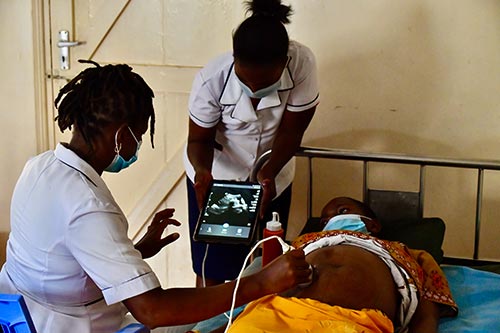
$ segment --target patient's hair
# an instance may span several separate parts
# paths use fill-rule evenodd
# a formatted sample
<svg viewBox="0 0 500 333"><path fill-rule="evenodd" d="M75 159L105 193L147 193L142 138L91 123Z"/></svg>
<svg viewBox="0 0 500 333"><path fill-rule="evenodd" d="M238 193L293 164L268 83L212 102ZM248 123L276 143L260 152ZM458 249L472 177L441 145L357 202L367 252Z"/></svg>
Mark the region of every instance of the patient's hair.
<svg viewBox="0 0 500 333"><path fill-rule="evenodd" d="M54 104L58 111L56 119L61 132L74 126L79 130L87 144L92 148L92 138L100 134L105 126L112 123L122 122L133 124L150 119L150 132L151 142L153 146L155 115L152 100L154 96L152 89L148 86L141 76L133 72L131 67L125 64L101 66L95 62L87 60L78 60L82 63L90 63L96 66L85 69L81 72L60 90Z"/></svg>
<svg viewBox="0 0 500 333"><path fill-rule="evenodd" d="M282 5L280 0L254 0L245 2L247 12L251 12L251 16L244 20L237 29L233 35L233 56L241 62L253 65L273 65L282 62L287 56L289 44L289 39L288 34L284 25L290 22L289 17L292 13L291 6Z"/></svg>

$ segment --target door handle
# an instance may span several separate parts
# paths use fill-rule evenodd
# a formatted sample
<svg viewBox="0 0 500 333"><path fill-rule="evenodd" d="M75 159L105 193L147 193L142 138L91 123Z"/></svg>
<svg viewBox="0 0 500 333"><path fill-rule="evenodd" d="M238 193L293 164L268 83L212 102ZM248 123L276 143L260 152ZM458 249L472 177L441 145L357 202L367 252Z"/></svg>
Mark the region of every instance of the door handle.
<svg viewBox="0 0 500 333"><path fill-rule="evenodd" d="M67 42L59 41L57 44L58 47L60 48L67 47L71 47L80 45L84 43L85 42L75 41L71 41Z"/></svg>
<svg viewBox="0 0 500 333"><path fill-rule="evenodd" d="M69 41L69 31L65 30L61 30L60 32L59 30L59 40L56 47L60 48L60 66L61 70L69 70L70 68L69 55L69 48L72 47L80 45L86 43L83 41Z"/></svg>

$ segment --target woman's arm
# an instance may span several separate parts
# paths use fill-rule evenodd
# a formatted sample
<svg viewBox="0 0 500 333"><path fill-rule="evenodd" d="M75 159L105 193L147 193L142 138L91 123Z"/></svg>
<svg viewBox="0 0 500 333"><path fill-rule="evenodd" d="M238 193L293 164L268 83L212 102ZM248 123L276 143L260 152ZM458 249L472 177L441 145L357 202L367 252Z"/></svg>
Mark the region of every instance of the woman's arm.
<svg viewBox="0 0 500 333"><path fill-rule="evenodd" d="M137 320L151 328L162 326L169 326L192 323L209 318L228 310L231 305L235 284L235 280L224 284L203 288L174 288L164 290L157 288L123 301L126 307ZM278 258L270 264L255 274L241 279L238 289L235 306L239 306L253 300L266 295L283 291L293 287L298 284L307 282L310 273L309 265L305 260L304 250L293 250Z"/></svg>
<svg viewBox="0 0 500 333"><path fill-rule="evenodd" d="M409 333L437 333L440 315L439 305L423 298L422 297L419 301L417 308L409 324Z"/></svg>
<svg viewBox="0 0 500 333"><path fill-rule="evenodd" d="M315 112L316 106L305 111L297 112L285 111L272 146L272 151L269 159L259 171L257 175L257 179L263 186L264 190L261 209L261 215L262 217L269 204L276 194L275 184L274 180L276 176L284 166L295 154L301 143L304 133L313 117Z"/></svg>
<svg viewBox="0 0 500 333"><path fill-rule="evenodd" d="M189 130L187 144L187 153L189 160L195 171L194 188L195 188L198 204L200 208L204 201L206 193L212 180L212 176L211 172L214 154L216 127L206 128L199 126L190 119L189 122Z"/></svg>

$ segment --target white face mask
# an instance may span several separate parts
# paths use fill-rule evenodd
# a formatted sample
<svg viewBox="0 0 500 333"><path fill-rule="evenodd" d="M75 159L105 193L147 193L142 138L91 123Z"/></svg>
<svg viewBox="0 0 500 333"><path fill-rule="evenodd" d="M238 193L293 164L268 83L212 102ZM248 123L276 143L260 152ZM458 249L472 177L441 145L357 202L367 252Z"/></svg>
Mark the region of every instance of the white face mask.
<svg viewBox="0 0 500 333"><path fill-rule="evenodd" d="M365 223L362 221L361 217L371 220L371 218L355 214L342 214L333 217L329 220L323 229L323 231L334 230L345 230L361 232L361 233L370 234L366 227Z"/></svg>

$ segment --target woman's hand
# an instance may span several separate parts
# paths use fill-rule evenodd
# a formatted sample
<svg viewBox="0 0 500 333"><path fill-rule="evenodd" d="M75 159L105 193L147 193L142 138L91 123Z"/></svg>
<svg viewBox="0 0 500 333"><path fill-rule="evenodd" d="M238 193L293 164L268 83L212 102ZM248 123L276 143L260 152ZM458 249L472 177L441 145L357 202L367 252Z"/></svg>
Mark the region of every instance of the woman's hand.
<svg viewBox="0 0 500 333"><path fill-rule="evenodd" d="M309 283L311 276L311 269L309 263L306 263L304 251L301 249L297 249L288 252L272 261L272 262L262 268L262 270L255 274L255 278L259 280L263 289L266 294L279 293L290 289L300 284Z"/></svg>
<svg viewBox="0 0 500 333"><path fill-rule="evenodd" d="M163 234L168 225L180 226L182 224L176 220L171 218L173 215L175 210L172 208L168 208L155 214L155 215L151 223L148 227L146 234L135 244L135 248L141 252L143 258L149 258L155 255L165 246L173 242L179 238L179 233L172 233L163 238L162 237Z"/></svg>
<svg viewBox="0 0 500 333"><path fill-rule="evenodd" d="M423 298L419 301L415 312L409 324L409 333L415 333L424 332L433 333L438 332L438 327L440 316L440 309L438 304Z"/></svg>
<svg viewBox="0 0 500 333"><path fill-rule="evenodd" d="M213 178L212 174L208 171L203 171L205 172L197 172L195 176L194 183L194 188L196 195L198 205L200 212L203 208L203 206L205 202L207 193L212 182Z"/></svg>
<svg viewBox="0 0 500 333"><path fill-rule="evenodd" d="M259 181L262 187L263 191L260 210L259 215L260 219L263 219L267 210L275 196L276 196L276 188L274 179L269 178L265 178L265 179Z"/></svg>

